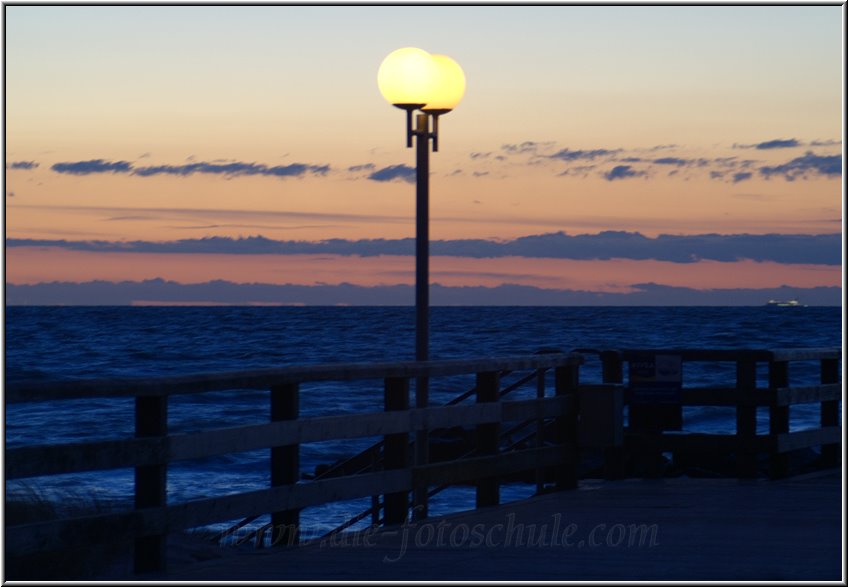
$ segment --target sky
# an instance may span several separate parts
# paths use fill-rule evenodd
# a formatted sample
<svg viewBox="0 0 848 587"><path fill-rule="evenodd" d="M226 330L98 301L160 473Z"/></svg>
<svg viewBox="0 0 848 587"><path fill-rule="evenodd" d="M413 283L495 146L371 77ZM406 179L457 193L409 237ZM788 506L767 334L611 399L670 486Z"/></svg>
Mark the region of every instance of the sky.
<svg viewBox="0 0 848 587"><path fill-rule="evenodd" d="M6 5L5 18L5 277L7 285L165 280L180 285L217 283L383 288L414 283L415 151L405 147L404 114L383 101L375 78L382 59L397 47L414 46L453 57L464 69L468 91L456 110L441 118L439 150L430 159L431 282L450 287L487 288L518 285L537 290L626 294L645 290L643 284L702 291L763 290L763 304L774 288L828 288L831 303L840 304L842 276L843 6L68 6ZM247 287L240 302L254 302Z"/></svg>

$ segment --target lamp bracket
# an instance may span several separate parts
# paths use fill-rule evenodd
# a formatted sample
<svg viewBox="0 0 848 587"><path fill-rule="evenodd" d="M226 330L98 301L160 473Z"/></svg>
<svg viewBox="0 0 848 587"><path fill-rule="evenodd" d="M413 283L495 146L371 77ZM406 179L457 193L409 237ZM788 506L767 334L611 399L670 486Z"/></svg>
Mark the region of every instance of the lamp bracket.
<svg viewBox="0 0 848 587"><path fill-rule="evenodd" d="M392 104L396 107L406 111L406 125L407 145L408 149L412 147L412 138L415 133L412 123L412 115L414 111L423 108L426 104L408 103L401 103L397 104Z"/></svg>

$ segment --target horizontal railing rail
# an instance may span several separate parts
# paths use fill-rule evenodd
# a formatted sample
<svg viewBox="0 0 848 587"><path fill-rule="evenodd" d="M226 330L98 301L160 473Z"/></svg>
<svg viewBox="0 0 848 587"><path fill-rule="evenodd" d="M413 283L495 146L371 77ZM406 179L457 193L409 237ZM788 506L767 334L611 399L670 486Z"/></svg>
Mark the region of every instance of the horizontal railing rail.
<svg viewBox="0 0 848 587"><path fill-rule="evenodd" d="M503 370L513 371L557 367L564 361L562 353L551 353L512 357L429 361L323 364L215 373L204 373L176 376L137 378L113 378L46 381L38 380L22 380L8 383L5 392L6 404L104 397L131 397L168 396L230 390L267 390L271 387L294 383L395 378L437 377ZM567 360L578 361L582 358L575 353Z"/></svg>

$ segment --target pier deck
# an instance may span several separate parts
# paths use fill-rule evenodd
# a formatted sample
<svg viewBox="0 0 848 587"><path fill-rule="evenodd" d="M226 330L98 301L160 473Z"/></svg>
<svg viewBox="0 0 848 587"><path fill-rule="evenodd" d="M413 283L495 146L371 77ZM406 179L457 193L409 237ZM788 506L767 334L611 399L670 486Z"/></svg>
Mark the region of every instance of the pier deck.
<svg viewBox="0 0 848 587"><path fill-rule="evenodd" d="M351 536L328 543L225 554L215 559L171 568L165 574L150 574L150 578L173 580L725 580L844 580L841 553L841 470L832 470L778 480L686 479L583 481L578 490L557 492L505 505L434 518L416 525L387 527L367 536L360 534L357 545Z"/></svg>

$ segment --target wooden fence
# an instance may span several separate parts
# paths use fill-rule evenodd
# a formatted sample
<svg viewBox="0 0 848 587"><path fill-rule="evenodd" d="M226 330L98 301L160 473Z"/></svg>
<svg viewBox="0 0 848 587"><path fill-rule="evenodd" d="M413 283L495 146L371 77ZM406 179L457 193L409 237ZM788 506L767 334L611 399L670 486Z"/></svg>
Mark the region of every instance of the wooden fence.
<svg viewBox="0 0 848 587"><path fill-rule="evenodd" d="M670 405L641 405L634 401L632 381L623 402L628 406L630 421L624 439L623 451L642 456L655 456L662 452L670 452L676 455L700 451L716 455L735 454L738 476L753 477L758 474L758 455L767 454L769 459L769 476L783 477L789 472L789 453L795 450L820 446L822 464L837 465L840 461L841 426L839 420L839 402L842 397L840 367L841 348L814 348L809 349L759 350L655 349L637 349L594 351L600 355L603 371L603 382L620 385L624 380L625 366L655 356L676 357L683 363L729 363L735 365L735 382L732 386L682 387L678 403ZM682 422L682 407L722 406L735 408L736 434L679 433L662 426L661 421L670 418ZM804 403L820 403L820 428L790 431L790 406ZM818 384L798 386L790 384L790 365L802 362L818 362ZM757 407L768 408L768 434L757 434ZM758 366L766 368L766 386L758 385ZM680 429L687 430L684 421Z"/></svg>
<svg viewBox="0 0 848 587"><path fill-rule="evenodd" d="M735 454L739 476L756 476L758 455L768 454L771 476L786 475L789 451L820 445L824 462L838 464L842 429L839 423L841 349L761 350L635 349L549 353L499 359L321 365L175 377L46 382L14 382L6 385L6 404L110 397L135 399L135 438L6 449L6 480L88 471L134 467L134 510L6 526L6 556L14 557L86 543L96 544L127 536L134 541L134 570L139 573L164 568L167 534L213 523L271 514L272 544L296 544L301 509L335 501L371 496L385 524L402 523L411 509L426 511L428 488L459 483L475 483L477 507L499 504L501 477L535 469L537 481L552 470L556 488L576 487L581 448L605 449L611 469L621 474L623 454L638 461L668 451L676 455L695 450ZM177 461L269 448L270 488L170 504L166 494L168 465ZM168 428L168 399L175 396L223 390L270 390L270 422L174 435ZM625 384L625 366L655 356L678 357L681 364L693 362L733 363L736 381L719 387L699 388L681 386L678 401L657 406L634 401L635 386L632 375ZM362 473L303 480L300 469L300 445L313 442L380 436L381 466ZM313 382L372 380L382 387L384 411L375 412L301 418L299 400ZM475 396L476 403L410 408L411 381L474 374L475 388L461 397ZM655 423L669 418L681 420L684 406L729 406L736 409L736 434L677 433ZM455 426L475 428L474 454L443 462L429 462L426 451L413 450L411 438L424 439L434 430ZM816 402L821 406L820 428L791 432L789 411L792 404ZM525 373L518 383L536 383L535 399L501 400L506 389L502 376ZM818 361L819 384L790 386L790 363ZM535 432L535 440L507 447L500 439L507 423L526 425ZM599 355L602 385L581 385L579 380L590 352ZM769 433L757 434L757 407L768 408ZM759 366L766 368L766 386L758 385ZM630 424L624 427L625 410Z"/></svg>
<svg viewBox="0 0 848 587"><path fill-rule="evenodd" d="M6 450L6 479L11 479L131 467L135 470L134 509L130 511L6 526L6 555L12 557L65 548L70 545L105 543L119 536L134 539L134 570L138 573L165 568L167 535L184 529L270 513L273 544L292 544L298 542L299 513L302 508L340 500L383 495L384 524L399 524L408 516L410 490L417 496L419 508L426 508L427 488L434 485L476 482L478 507L499 504L499 477L520 471L554 467L558 488L576 487L576 451L578 371L582 355L553 353L500 359L306 366L228 373L142 379L83 380L59 382L16 382L6 386L7 404L104 397L135 398L135 437L130 439L12 448ZM166 492L168 464L179 461L269 447L270 488L168 505ZM173 396L214 391L270 389L270 423L171 435L168 429L168 399ZM312 481L301 481L299 447L303 443L383 435L383 465L381 470ZM315 381L382 380L385 411L304 418L298 416L302 386ZM412 462L409 440L412 433L419 438L433 430L452 426L476 426L476 452L471 457L447 462ZM474 374L476 404L410 408L410 380ZM521 450L499 451L499 430L504 423L520 421L547 423L553 430L555 443L537 443ZM529 370L537 386L537 399L499 402L502 373ZM545 371L553 370L553 395L545 391Z"/></svg>

